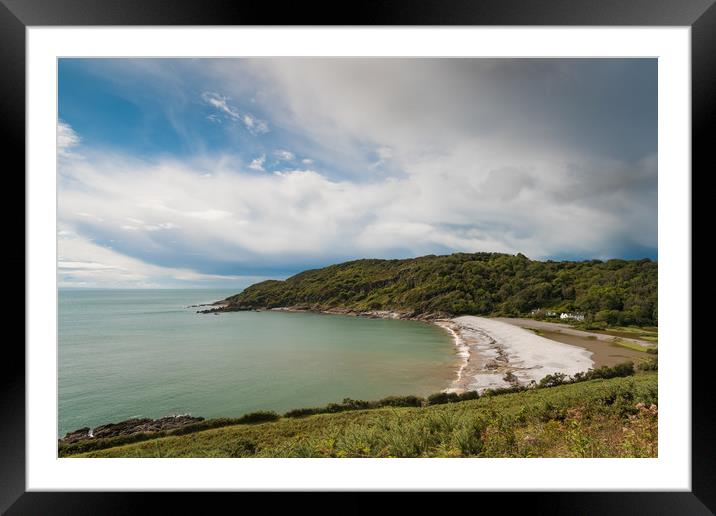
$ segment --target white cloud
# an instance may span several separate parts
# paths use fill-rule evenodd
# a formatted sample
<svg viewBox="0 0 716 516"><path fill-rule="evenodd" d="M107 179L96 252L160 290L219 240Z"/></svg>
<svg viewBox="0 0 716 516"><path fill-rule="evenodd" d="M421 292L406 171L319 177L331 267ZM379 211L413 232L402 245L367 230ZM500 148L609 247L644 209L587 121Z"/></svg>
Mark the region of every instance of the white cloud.
<svg viewBox="0 0 716 516"><path fill-rule="evenodd" d="M249 168L253 170L260 171L265 171L264 166L266 160L266 156L264 153L263 155L255 159L249 164Z"/></svg>
<svg viewBox="0 0 716 516"><path fill-rule="evenodd" d="M247 130L253 134L264 134L270 131L269 130L268 124L266 121L258 119L251 114L247 113L248 114L244 114L242 120Z"/></svg>
<svg viewBox="0 0 716 516"><path fill-rule="evenodd" d="M265 120L260 120L248 112L247 114L245 114L243 119L244 125L249 132L253 134L264 134L269 132L268 122L267 124Z"/></svg>
<svg viewBox="0 0 716 516"><path fill-rule="evenodd" d="M475 140L460 146L449 157L429 157L411 165L404 177L367 182L339 181L310 170L291 170L272 175L255 175L220 166L220 156L212 178L201 177L206 162L194 168L191 163L118 161L116 156L105 162L77 161L67 174L71 180L62 185L59 206L60 221L81 234L101 234L105 240L115 240L122 251L159 265L168 257L188 255L205 271L221 265L295 268L300 263L335 261L355 257L410 256L439 252L478 251L522 252L535 259L560 254L593 253L596 248L608 254L614 241L627 240L646 246L654 245L654 221L645 207L652 201L647 186L656 172L656 160L650 159L634 165L537 150L513 148L509 158L491 142ZM599 171L599 184L589 178ZM614 195L622 190L639 194ZM77 258L73 261L110 262Z"/></svg>
<svg viewBox="0 0 716 516"><path fill-rule="evenodd" d="M379 147L376 151L377 154L381 160L386 160L391 158L393 154L392 148L388 147Z"/></svg>
<svg viewBox="0 0 716 516"><path fill-rule="evenodd" d="M314 160L308 158L304 158L303 160L302 158L302 163L306 165L310 165L314 164Z"/></svg>
<svg viewBox="0 0 716 516"><path fill-rule="evenodd" d="M252 131L255 134L264 134L269 132L270 130L267 122L266 122L262 120L254 119L254 125Z"/></svg>
<svg viewBox="0 0 716 516"><path fill-rule="evenodd" d="M58 244L59 257L58 261L59 287L138 288L155 288L171 286L194 286L212 284L219 286L242 288L265 278L254 276L204 274L185 268L164 267L150 264L138 259L125 255L105 246L99 245L69 229L63 229L58 234Z"/></svg>
<svg viewBox="0 0 716 516"><path fill-rule="evenodd" d="M207 120L216 123L222 123L222 118L218 115L222 115L226 119L236 122L241 122L248 131L253 134L264 134L269 132L269 127L267 122L259 119L250 113L241 114L239 110L229 102L229 97L214 92L204 91L201 96L204 102L216 109L218 113L212 113L206 116Z"/></svg>
<svg viewBox="0 0 716 516"><path fill-rule="evenodd" d="M281 149L274 151L274 155L280 160L285 161L291 161L295 159L295 155L291 152L287 150Z"/></svg>
<svg viewBox="0 0 716 516"><path fill-rule="evenodd" d="M68 158L78 158L79 156L71 151L72 149L81 143L81 139L77 133L73 129L70 125L60 119L57 124L57 147L58 157L67 159Z"/></svg>
<svg viewBox="0 0 716 516"><path fill-rule="evenodd" d="M232 213L229 211L213 209L208 209L199 211L186 212L186 216L205 221L216 221L228 218L232 216Z"/></svg>
<svg viewBox="0 0 716 516"><path fill-rule="evenodd" d="M384 165L393 155L393 150L389 147L380 147L376 149L376 154L379 159L371 164L371 168L378 167Z"/></svg>
<svg viewBox="0 0 716 516"><path fill-rule="evenodd" d="M111 265L103 264L95 262L67 261L60 260L62 261L58 261L58 268L61 270L117 270L118 267Z"/></svg>
<svg viewBox="0 0 716 516"><path fill-rule="evenodd" d="M240 119L240 114L236 108L229 104L229 98L214 92L204 91L201 96L204 101L211 106L230 119L235 121ZM216 122L219 118L209 119Z"/></svg>

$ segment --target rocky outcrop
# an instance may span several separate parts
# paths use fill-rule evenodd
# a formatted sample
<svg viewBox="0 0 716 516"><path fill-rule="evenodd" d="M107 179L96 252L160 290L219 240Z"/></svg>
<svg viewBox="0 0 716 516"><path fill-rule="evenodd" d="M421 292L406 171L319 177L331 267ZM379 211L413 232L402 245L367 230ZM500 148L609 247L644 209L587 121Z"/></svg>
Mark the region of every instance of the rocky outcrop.
<svg viewBox="0 0 716 516"><path fill-rule="evenodd" d="M64 442L69 443L73 443L82 440L91 438L91 429L88 427L84 427L71 432L68 432L62 440Z"/></svg>
<svg viewBox="0 0 716 516"><path fill-rule="evenodd" d="M179 415L177 416L169 416L157 419L143 418L136 418L130 419L116 423L112 423L99 426L91 430L86 427L67 433L60 441L67 444L89 439L95 439L129 435L137 433L153 433L164 431L173 430L191 424L205 420L201 417L194 417L187 415Z"/></svg>

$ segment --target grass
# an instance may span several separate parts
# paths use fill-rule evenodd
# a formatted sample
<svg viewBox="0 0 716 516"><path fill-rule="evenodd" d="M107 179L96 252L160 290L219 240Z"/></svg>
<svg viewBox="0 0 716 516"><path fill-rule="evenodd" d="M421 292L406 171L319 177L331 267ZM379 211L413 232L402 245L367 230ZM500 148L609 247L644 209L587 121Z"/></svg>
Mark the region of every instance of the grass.
<svg viewBox="0 0 716 516"><path fill-rule="evenodd" d="M658 342L658 328L654 327L621 326L611 328L607 328L606 332L612 331L617 332L632 334L634 338L656 343Z"/></svg>
<svg viewBox="0 0 716 516"><path fill-rule="evenodd" d="M658 327L650 327L628 326L616 326L612 328L607 328L615 331L628 332L637 334L642 335L649 335L656 336L658 333Z"/></svg>
<svg viewBox="0 0 716 516"><path fill-rule="evenodd" d="M641 327L637 326L608 326L601 327L597 326L593 323L586 323L582 322L569 324L575 328L616 337L624 336L622 334L628 334L630 337L656 343L658 342L658 327L652 326Z"/></svg>
<svg viewBox="0 0 716 516"><path fill-rule="evenodd" d="M649 348L640 345L620 338L615 336L611 341L612 344L622 347L637 351L644 352L646 353Z"/></svg>
<svg viewBox="0 0 716 516"><path fill-rule="evenodd" d="M633 338L642 340L656 344L658 343L658 328L654 327L648 327L644 328L633 326L626 327L622 326L609 326L602 328L598 328L589 323L566 321L555 321L561 324L565 324L575 329L612 336L614 341L619 340L618 345L639 351L644 351L644 347L636 344L631 344L621 338L617 333L629 333ZM531 331L540 336L545 336L544 331L534 328L527 328ZM586 338L592 340L598 339L593 334L585 337ZM544 319L535 319L538 320L546 320Z"/></svg>
<svg viewBox="0 0 716 516"><path fill-rule="evenodd" d="M596 380L500 395L487 395L474 400L419 407L388 407L311 415L297 418L284 417L264 423L225 426L112 447L72 456L91 457L446 457L652 457L657 454L657 377L655 372L644 372L631 377Z"/></svg>

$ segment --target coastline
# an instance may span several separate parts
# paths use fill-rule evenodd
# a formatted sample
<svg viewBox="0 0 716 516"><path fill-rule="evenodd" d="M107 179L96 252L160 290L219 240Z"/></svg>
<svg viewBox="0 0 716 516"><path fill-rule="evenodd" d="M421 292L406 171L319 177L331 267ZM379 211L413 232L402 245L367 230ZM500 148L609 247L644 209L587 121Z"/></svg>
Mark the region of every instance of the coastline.
<svg viewBox="0 0 716 516"><path fill-rule="evenodd" d="M594 367L593 352L583 347L560 342L539 336L528 330L513 324L492 318L473 316L451 317L447 314L439 313L417 314L413 311L400 311L378 310L362 311L338 308L326 310L317 310L305 307L277 307L268 311L303 312L375 318L413 320L433 324L445 330L452 338L459 360L455 379L443 391L459 393L471 390L482 392L486 390L531 385L549 374L562 373L571 376L579 372L585 372Z"/></svg>
<svg viewBox="0 0 716 516"><path fill-rule="evenodd" d="M457 377L453 381L450 387L446 388L444 392L454 392L458 393L466 391L458 386L463 382L464 373L470 361L471 356L470 347L466 344L459 331L459 326L453 321L449 319L433 320L434 324L442 328L450 334L453 339L454 344L457 350L457 354L461 359L456 373Z"/></svg>
<svg viewBox="0 0 716 516"><path fill-rule="evenodd" d="M271 309L259 309L254 311L299 312L400 320L412 320L438 326L450 335L459 360L453 381L442 392L459 394L468 391L483 392L488 389L497 389L528 386L538 382L547 375L561 373L569 376L592 369L595 365L592 351L578 345L571 345L540 336L521 326L504 319L473 316L446 317L442 314L417 314L407 311L359 311L342 309L324 310L314 310L302 307L279 307ZM163 432L200 423L204 418L186 415L174 415L156 419L132 419L91 429L83 428L70 432L59 440L66 443L101 437ZM220 310L213 310L208 313L219 314ZM211 305L192 305L198 307Z"/></svg>

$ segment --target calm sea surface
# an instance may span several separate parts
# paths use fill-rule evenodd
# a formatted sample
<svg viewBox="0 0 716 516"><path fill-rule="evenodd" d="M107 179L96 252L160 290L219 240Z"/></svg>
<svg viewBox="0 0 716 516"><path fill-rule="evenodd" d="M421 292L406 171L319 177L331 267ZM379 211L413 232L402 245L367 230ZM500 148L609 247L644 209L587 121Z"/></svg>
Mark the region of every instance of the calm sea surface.
<svg viewBox="0 0 716 516"><path fill-rule="evenodd" d="M59 435L84 426L92 427L137 416L152 417L187 413L204 417L235 416L261 409L281 411L339 401L344 398L372 399L401 394L425 395L446 388L455 375L457 359L451 338L440 328L425 323L303 313L239 312L216 315L198 314L189 305L211 302L237 293L232 290L61 290L59 294Z"/></svg>

